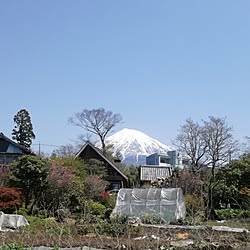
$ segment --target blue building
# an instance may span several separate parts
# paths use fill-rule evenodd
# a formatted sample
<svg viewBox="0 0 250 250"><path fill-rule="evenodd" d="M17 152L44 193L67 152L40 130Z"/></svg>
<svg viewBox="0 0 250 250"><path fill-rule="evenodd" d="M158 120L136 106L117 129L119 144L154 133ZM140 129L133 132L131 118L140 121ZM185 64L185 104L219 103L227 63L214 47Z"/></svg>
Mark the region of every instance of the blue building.
<svg viewBox="0 0 250 250"><path fill-rule="evenodd" d="M171 151L168 151L167 154L163 154L155 153L150 155L146 157L146 165L164 166L168 166L174 167L172 168L178 167L182 168L182 159L179 153L175 150Z"/></svg>

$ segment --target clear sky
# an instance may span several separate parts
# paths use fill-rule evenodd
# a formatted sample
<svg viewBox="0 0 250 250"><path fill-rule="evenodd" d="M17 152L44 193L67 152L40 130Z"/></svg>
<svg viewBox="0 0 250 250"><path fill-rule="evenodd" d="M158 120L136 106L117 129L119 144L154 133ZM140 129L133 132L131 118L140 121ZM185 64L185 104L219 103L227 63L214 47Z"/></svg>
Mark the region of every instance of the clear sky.
<svg viewBox="0 0 250 250"><path fill-rule="evenodd" d="M67 122L69 117L85 108L90 109L102 107L122 115L124 122L115 129L128 128L137 129L169 145L177 134L180 126L189 117L195 120L205 119L209 116L226 117L229 125L233 126L235 138L243 140L244 136L249 136L250 120L248 113L250 102L250 0L211 0L207 1L195 0L163 0L159 1L135 0L120 1L116 0L77 0L71 1L67 0L1 0L0 6L0 131L10 137L14 126L13 117L20 109L25 108L30 112L36 136L35 145L39 142L43 144L63 145L73 142L83 131ZM47 151L45 146L42 150Z"/></svg>

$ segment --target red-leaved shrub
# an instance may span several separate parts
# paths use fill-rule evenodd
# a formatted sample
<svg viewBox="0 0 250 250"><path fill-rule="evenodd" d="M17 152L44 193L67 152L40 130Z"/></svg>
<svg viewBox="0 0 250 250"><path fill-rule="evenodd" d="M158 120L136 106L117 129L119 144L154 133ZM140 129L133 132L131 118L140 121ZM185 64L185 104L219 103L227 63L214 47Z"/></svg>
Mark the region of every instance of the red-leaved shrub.
<svg viewBox="0 0 250 250"><path fill-rule="evenodd" d="M16 188L8 187L0 187L0 210L2 210L4 212L12 212L19 208L22 204L21 194L22 194L20 189Z"/></svg>

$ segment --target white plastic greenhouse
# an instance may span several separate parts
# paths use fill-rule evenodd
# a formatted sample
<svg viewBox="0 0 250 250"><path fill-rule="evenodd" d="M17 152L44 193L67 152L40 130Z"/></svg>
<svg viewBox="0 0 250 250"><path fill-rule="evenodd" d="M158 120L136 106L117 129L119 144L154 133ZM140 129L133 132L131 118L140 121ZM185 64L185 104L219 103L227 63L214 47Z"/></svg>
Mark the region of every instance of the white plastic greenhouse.
<svg viewBox="0 0 250 250"><path fill-rule="evenodd" d="M181 188L160 188L138 189L127 189L123 188L125 189L120 189L117 196L116 205L112 213L113 214L127 215L129 217L137 217L141 218L146 215L152 215L160 218L166 223L173 222L185 218L185 212L186 212L183 194Z"/></svg>

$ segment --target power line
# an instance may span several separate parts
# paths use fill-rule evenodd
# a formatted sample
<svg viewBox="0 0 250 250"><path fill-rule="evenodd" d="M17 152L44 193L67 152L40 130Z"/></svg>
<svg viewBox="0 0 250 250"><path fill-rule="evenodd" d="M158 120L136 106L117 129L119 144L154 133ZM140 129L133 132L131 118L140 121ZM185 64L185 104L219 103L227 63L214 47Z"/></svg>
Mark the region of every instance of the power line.
<svg viewBox="0 0 250 250"><path fill-rule="evenodd" d="M37 144L32 144L32 146L43 146L56 147L62 147L60 145L56 145L46 144L39 143Z"/></svg>
<svg viewBox="0 0 250 250"><path fill-rule="evenodd" d="M40 156L41 152L41 146L53 147L56 148L54 147L58 148L62 146L57 145L47 144L41 144L40 142L37 144L32 144L32 146L38 146L38 153Z"/></svg>

